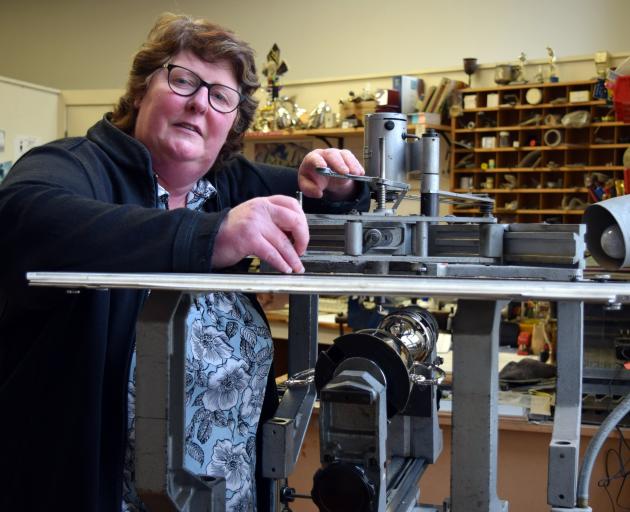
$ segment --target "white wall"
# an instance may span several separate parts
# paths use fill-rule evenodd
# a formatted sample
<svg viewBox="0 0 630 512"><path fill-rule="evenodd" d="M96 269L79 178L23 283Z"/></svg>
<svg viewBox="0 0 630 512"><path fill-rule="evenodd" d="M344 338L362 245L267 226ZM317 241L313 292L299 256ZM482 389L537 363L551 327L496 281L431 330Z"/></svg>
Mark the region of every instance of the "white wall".
<svg viewBox="0 0 630 512"><path fill-rule="evenodd" d="M630 0L527 0L443 0L439 2L424 0L396 0L388 2L373 0L295 0L291 2L284 0L144 0L99 2L95 0L24 0L0 7L0 71L13 78L64 89L61 104L67 105L59 119L62 127L58 134L79 135L114 104L123 89L131 59L158 14L167 10L207 17L232 28L254 46L260 65L273 42L278 43L290 69L282 79L282 94L295 96L300 106L310 110L321 101L327 100L333 107L352 90L356 92L369 85L373 89L389 86L391 74L410 74L424 78L428 86L437 83L442 75L464 80L461 57L473 56L479 59L482 68L473 76L473 86L493 85L492 71L497 62L515 61L521 51L525 51L531 63L528 72L531 77L539 64L546 62L546 46L551 45L558 56L559 75L562 81L588 78L594 75L593 52L604 49L616 54L618 62L630 49L625 34L625 22L630 19Z"/></svg>
<svg viewBox="0 0 630 512"><path fill-rule="evenodd" d="M67 136L80 136L85 134L88 128L92 126L95 122L101 119L104 113L112 111L119 98L124 93L122 89L105 90L101 89L97 90L66 90L62 92L62 97L65 108L64 116L61 120L64 126L64 131Z"/></svg>
<svg viewBox="0 0 630 512"><path fill-rule="evenodd" d="M311 0L108 0L22 0L18 2L2 2L0 13L0 71L6 76L62 89L120 89L124 86L131 58L159 13L168 10L207 17L232 28L254 46L261 64L274 41L279 45L290 69L284 78L285 83L326 78L343 78L370 75L414 74L419 70L449 67L461 68L462 57L478 57L480 64L514 60L523 50L531 60L544 58L546 45L551 45L559 57L592 54L595 50L628 51L627 24L630 19L630 2L626 0L440 0L322 0L315 2Z"/></svg>
<svg viewBox="0 0 630 512"><path fill-rule="evenodd" d="M13 161L19 156L20 142L22 140L22 150L32 143L44 143L58 138L62 135L60 121L62 109L60 99L60 91L10 79L0 76L0 128L4 133L4 151L0 146L0 162Z"/></svg>

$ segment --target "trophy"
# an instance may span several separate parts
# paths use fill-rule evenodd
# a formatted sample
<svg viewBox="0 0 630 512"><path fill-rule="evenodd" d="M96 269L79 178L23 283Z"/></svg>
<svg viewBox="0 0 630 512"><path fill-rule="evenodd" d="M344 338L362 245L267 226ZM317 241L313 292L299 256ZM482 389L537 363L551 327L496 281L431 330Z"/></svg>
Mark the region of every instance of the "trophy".
<svg viewBox="0 0 630 512"><path fill-rule="evenodd" d="M514 81L517 83L527 83L527 80L525 76L525 66L527 62L527 57L525 52L521 52L518 59L519 63L515 67L515 72L516 76Z"/></svg>
<svg viewBox="0 0 630 512"><path fill-rule="evenodd" d="M551 47L547 46L546 48L548 56L548 60L549 80L551 82L558 82L559 78L557 74L556 57L554 51Z"/></svg>
<svg viewBox="0 0 630 512"><path fill-rule="evenodd" d="M267 59L262 71L263 75L267 78L267 89L271 96L272 101L278 98L280 87L278 84L279 79L281 75L288 71L288 67L284 60L280 60L280 49L275 43L267 55Z"/></svg>
<svg viewBox="0 0 630 512"><path fill-rule="evenodd" d="M283 109L283 103L279 98L279 92L281 88L279 81L280 76L288 71L288 66L280 57L280 49L275 42L270 51L268 52L266 62L262 70L263 75L266 76L268 97L265 105L260 107L256 113L256 117L254 121L254 129L258 131L269 132L267 131L286 128L286 113Z"/></svg>
<svg viewBox="0 0 630 512"><path fill-rule="evenodd" d="M477 58L463 58L463 67L464 71L468 76L468 86L471 87L471 80L472 76L476 71L478 69L478 65Z"/></svg>

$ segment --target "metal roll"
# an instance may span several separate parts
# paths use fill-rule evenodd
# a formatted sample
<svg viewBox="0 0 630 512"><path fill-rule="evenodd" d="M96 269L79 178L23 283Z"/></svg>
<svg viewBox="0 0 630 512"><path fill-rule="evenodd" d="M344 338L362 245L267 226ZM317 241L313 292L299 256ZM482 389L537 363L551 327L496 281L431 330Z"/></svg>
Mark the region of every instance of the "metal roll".
<svg viewBox="0 0 630 512"><path fill-rule="evenodd" d="M562 134L559 130L555 129L550 129L545 132L543 138L545 145L553 147L560 145L562 142Z"/></svg>

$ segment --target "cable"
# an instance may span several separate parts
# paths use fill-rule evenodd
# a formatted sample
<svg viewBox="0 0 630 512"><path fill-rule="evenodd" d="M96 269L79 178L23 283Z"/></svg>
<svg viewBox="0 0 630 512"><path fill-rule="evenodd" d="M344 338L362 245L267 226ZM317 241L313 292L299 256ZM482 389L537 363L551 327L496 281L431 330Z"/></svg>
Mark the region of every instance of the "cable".
<svg viewBox="0 0 630 512"><path fill-rule="evenodd" d="M630 474L630 470L627 469L630 458L624 462L621 455L622 449L625 446L627 450L630 450L630 446L625 438L621 429L617 425L617 429L619 436L619 445L618 454L621 461L621 469L620 467L622 481L619 489L617 495L616 501L617 505L626 510L630 510L630 508L619 503L620 498L627 479Z"/></svg>
<svg viewBox="0 0 630 512"><path fill-rule="evenodd" d="M624 447L628 450L630 447L618 425L616 428L619 434L619 441L617 449L612 448L607 450L605 458L605 478L600 479L597 484L599 487L603 488L611 504L612 511L615 512L617 507L628 512L630 508L620 503L620 501L626 481L630 473L627 469L629 461L623 461L622 451ZM613 480L622 480L614 500L608 487L610 486ZM619 466L617 472L611 475L609 471L610 456L615 456Z"/></svg>
<svg viewBox="0 0 630 512"><path fill-rule="evenodd" d="M579 507L588 507L589 491L588 486L595 461L600 451L603 444L610 433L630 410L630 394L628 394L612 412L607 416L594 436L591 440L585 454L579 475L577 489L577 499Z"/></svg>

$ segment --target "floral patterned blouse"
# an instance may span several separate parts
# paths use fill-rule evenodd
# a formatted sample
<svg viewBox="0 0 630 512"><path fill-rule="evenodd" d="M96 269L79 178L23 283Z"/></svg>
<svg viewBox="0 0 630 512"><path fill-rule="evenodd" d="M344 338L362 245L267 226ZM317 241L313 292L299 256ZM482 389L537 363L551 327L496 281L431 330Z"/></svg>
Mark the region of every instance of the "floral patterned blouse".
<svg viewBox="0 0 630 512"><path fill-rule="evenodd" d="M226 481L226 511L235 512L256 511L255 471L256 455L256 434L268 375L273 355L272 339L266 323L245 295L231 292L218 292L194 297L186 320L188 337L186 347L185 467L193 473L224 477ZM136 359L133 353L128 390L128 437L124 471L122 512L134 512L145 510L134 488L135 404L135 373ZM188 195L186 208L200 210L205 201L217 193L209 181L201 179ZM168 209L168 192L158 185L158 195L162 209Z"/></svg>

